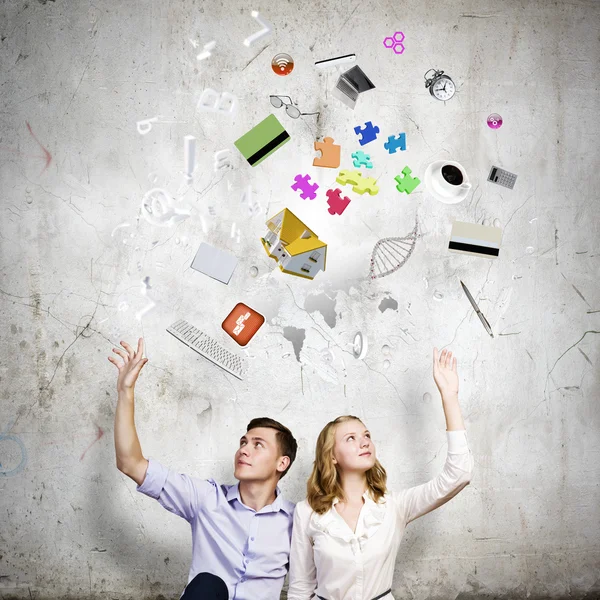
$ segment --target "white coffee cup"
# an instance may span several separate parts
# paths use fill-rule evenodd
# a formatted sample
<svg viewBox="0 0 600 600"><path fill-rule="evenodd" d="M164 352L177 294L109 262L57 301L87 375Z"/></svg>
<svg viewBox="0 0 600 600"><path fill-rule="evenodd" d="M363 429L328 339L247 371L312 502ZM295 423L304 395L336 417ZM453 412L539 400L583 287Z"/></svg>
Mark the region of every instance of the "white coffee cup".
<svg viewBox="0 0 600 600"><path fill-rule="evenodd" d="M431 174L431 183L434 191L443 196L450 197L462 196L472 187L468 180L465 170L458 162L452 161L444 161L439 168L435 169Z"/></svg>

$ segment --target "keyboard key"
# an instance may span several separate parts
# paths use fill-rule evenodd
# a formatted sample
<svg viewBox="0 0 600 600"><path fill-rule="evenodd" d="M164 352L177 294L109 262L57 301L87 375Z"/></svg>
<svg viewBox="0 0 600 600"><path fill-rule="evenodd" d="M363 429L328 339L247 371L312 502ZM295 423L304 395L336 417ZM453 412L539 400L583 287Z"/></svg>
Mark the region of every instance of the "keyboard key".
<svg viewBox="0 0 600 600"><path fill-rule="evenodd" d="M168 327L167 331L172 335L207 359L236 377L242 380L246 370L246 362L238 356L232 353L225 348L218 342L183 319L180 319Z"/></svg>

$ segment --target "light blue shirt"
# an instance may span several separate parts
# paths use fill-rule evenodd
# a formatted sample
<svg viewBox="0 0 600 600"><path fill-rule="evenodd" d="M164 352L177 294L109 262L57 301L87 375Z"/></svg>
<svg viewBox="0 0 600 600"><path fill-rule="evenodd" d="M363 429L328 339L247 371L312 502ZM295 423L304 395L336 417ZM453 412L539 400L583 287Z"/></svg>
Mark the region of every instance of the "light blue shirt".
<svg viewBox="0 0 600 600"><path fill-rule="evenodd" d="M203 480L170 470L155 460L150 458L144 482L135 489L157 500L167 510L185 519L190 523L192 532L192 561L188 578L188 584L199 572L208 572L217 575L227 584L230 600L279 600L282 587L288 568L294 509L294 504L284 499L276 487L276 501L257 512L242 503L239 492L239 485L219 485L213 479Z"/></svg>

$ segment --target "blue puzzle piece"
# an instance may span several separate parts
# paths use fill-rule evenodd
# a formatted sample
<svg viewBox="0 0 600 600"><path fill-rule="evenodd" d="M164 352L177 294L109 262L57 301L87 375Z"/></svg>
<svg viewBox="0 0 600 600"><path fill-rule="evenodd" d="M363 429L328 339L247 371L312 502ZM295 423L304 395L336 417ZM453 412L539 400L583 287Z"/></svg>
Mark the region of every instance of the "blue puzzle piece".
<svg viewBox="0 0 600 600"><path fill-rule="evenodd" d="M355 133L362 136L359 140L360 145L362 146L368 143L377 139L377 135L380 131L378 126L373 126L371 121L366 122L364 127L358 126L354 128Z"/></svg>
<svg viewBox="0 0 600 600"><path fill-rule="evenodd" d="M366 168L373 168L373 164L370 160L370 155L366 154L362 150L352 153L353 163L354 167L358 167L363 166Z"/></svg>
<svg viewBox="0 0 600 600"><path fill-rule="evenodd" d="M384 147L388 150L389 154L394 154L399 147L401 151L406 151L406 137L405 133L400 133L399 136L388 136L388 142L384 143Z"/></svg>

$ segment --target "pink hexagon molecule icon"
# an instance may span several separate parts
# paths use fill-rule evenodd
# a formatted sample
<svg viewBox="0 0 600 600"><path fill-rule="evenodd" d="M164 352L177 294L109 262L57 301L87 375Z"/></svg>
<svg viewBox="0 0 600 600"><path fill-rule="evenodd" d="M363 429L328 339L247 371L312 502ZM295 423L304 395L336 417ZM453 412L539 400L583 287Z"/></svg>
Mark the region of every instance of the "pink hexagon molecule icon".
<svg viewBox="0 0 600 600"><path fill-rule="evenodd" d="M405 36L404 35L402 32L395 32L395 33L393 37L394 41L399 43L402 42L403 42Z"/></svg>
<svg viewBox="0 0 600 600"><path fill-rule="evenodd" d="M391 37L386 37L383 42L383 43L386 48L392 48L394 45L394 39Z"/></svg>
<svg viewBox="0 0 600 600"><path fill-rule="evenodd" d="M394 45L393 49L394 53L398 54L402 54L404 52L405 48L402 43L398 43Z"/></svg>

